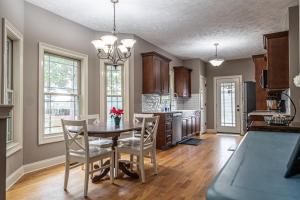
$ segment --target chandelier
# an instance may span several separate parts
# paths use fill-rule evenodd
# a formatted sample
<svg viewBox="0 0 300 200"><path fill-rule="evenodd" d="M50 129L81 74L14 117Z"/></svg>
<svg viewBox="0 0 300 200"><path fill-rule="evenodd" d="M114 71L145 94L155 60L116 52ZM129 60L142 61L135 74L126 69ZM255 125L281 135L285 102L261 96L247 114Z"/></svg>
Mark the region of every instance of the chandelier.
<svg viewBox="0 0 300 200"><path fill-rule="evenodd" d="M219 43L216 43L214 44L216 49L215 54L215 58L210 60L209 61L210 64L215 67L220 67L218 66L222 65L222 63L226 60L219 58L218 57L218 48L217 50Z"/></svg>
<svg viewBox="0 0 300 200"><path fill-rule="evenodd" d="M122 39L120 42L117 36L116 28L115 13L116 2L117 4L120 0L110 0L113 4L114 15L113 28L112 35L105 35L101 37L101 38L97 40L93 40L92 43L97 50L98 51L97 56L99 59L103 59L108 60L110 61L112 65L116 66L125 62L131 55L131 50L136 41L133 39Z"/></svg>

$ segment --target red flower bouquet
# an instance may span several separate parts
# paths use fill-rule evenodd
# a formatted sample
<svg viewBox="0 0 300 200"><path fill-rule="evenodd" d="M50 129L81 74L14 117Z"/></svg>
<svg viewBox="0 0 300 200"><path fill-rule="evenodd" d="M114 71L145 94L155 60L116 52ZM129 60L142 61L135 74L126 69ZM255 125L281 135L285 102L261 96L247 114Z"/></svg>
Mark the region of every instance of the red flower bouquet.
<svg viewBox="0 0 300 200"><path fill-rule="evenodd" d="M120 124L121 117L124 113L124 110L122 109L118 109L114 107L112 107L112 109L110 111L111 118L114 118L115 124L117 126L121 125Z"/></svg>

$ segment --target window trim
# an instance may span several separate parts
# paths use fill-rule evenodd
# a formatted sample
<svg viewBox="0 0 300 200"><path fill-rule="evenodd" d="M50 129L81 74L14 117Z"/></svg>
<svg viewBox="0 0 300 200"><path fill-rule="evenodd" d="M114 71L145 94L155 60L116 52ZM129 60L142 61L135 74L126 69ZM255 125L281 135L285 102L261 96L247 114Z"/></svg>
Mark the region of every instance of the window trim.
<svg viewBox="0 0 300 200"><path fill-rule="evenodd" d="M43 121L44 111L44 77L43 79L44 72L44 68L43 61L45 52L80 60L81 63L80 84L81 91L80 96L80 116L86 117L88 114L88 55L69 50L61 48L56 46L41 42L39 42L39 111L38 116L39 120L38 131L38 143L39 145L57 142L63 141L64 139L63 134L47 136L44 133Z"/></svg>
<svg viewBox="0 0 300 200"><path fill-rule="evenodd" d="M13 102L14 102L13 129L14 130L13 137L14 137L13 142L8 143L6 147L6 157L10 156L23 148L23 36L6 18L2 18L2 24L3 32L2 37L3 45L2 69L1 96L1 102L5 104L5 95L7 92L6 69L7 71L7 55L6 51L7 45L7 36L13 41L13 67L14 71L13 78L14 91Z"/></svg>
<svg viewBox="0 0 300 200"><path fill-rule="evenodd" d="M108 60L102 60L101 58L100 63L100 122L105 123L106 121L106 95L106 65L112 63ZM130 78L129 69L129 60L127 60L123 63L120 63L120 65L123 65L123 84L124 82L123 89L124 93L123 95L124 99L123 103L124 109L124 121L129 121L130 112L129 101L129 82Z"/></svg>

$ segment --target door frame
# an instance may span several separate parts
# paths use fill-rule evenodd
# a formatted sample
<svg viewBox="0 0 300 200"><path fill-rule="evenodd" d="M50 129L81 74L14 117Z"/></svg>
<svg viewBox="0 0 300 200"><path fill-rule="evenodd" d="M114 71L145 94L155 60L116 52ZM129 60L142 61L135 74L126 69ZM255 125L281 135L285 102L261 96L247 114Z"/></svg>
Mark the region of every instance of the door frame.
<svg viewBox="0 0 300 200"><path fill-rule="evenodd" d="M200 74L199 89L199 96L200 94L199 99L200 115L200 134L206 133L207 131L207 78L205 76L201 75ZM203 131L201 131L202 129L201 124L202 120L201 109L201 79L204 79L205 81L205 91L206 89L205 94L205 111L204 113L206 120L205 124L206 123L204 130L203 128Z"/></svg>
<svg viewBox="0 0 300 200"><path fill-rule="evenodd" d="M216 84L218 79L223 79L227 78L228 79L239 78L240 80L240 86L239 84L240 90L240 134L242 134L243 120L243 114L242 116L244 106L243 99L243 87L242 89L243 83L243 76L241 75L233 75L231 76L216 76L212 79L214 79L214 98L214 130L217 134L217 109L216 105L217 101L217 93L216 95L217 89Z"/></svg>

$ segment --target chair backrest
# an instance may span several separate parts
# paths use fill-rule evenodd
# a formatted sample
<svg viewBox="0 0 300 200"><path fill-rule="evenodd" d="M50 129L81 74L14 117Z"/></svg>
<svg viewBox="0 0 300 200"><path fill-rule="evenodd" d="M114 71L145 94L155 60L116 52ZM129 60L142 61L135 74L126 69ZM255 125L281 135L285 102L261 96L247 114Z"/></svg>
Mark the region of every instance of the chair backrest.
<svg viewBox="0 0 300 200"><path fill-rule="evenodd" d="M135 113L133 117L133 124L136 125L142 125L143 119L147 117L154 117L154 114L143 114ZM138 131L136 132L134 132L134 137L140 137L141 135L142 134ZM146 135L145 136L146 138Z"/></svg>
<svg viewBox="0 0 300 200"><path fill-rule="evenodd" d="M67 120L61 119L63 130L66 148L66 154L68 155L72 153L79 153L84 154L86 156L90 155L89 154L89 146L87 129L87 125L86 120ZM83 136L83 141L82 139Z"/></svg>
<svg viewBox="0 0 300 200"><path fill-rule="evenodd" d="M100 118L99 114L93 114L91 115L87 115L86 117L82 116L80 116L81 121L82 120L86 120L89 125L91 121L93 125L94 124L98 124L100 122Z"/></svg>
<svg viewBox="0 0 300 200"><path fill-rule="evenodd" d="M134 113L133 120L133 124L140 123L142 123L143 118L148 117L152 117L155 115L153 114L144 114Z"/></svg>
<svg viewBox="0 0 300 200"><path fill-rule="evenodd" d="M140 141L140 146L141 150L142 150L151 146L154 148L156 148L156 139L158 127L159 121L159 116L155 116L153 117L145 117L143 118L141 134Z"/></svg>

